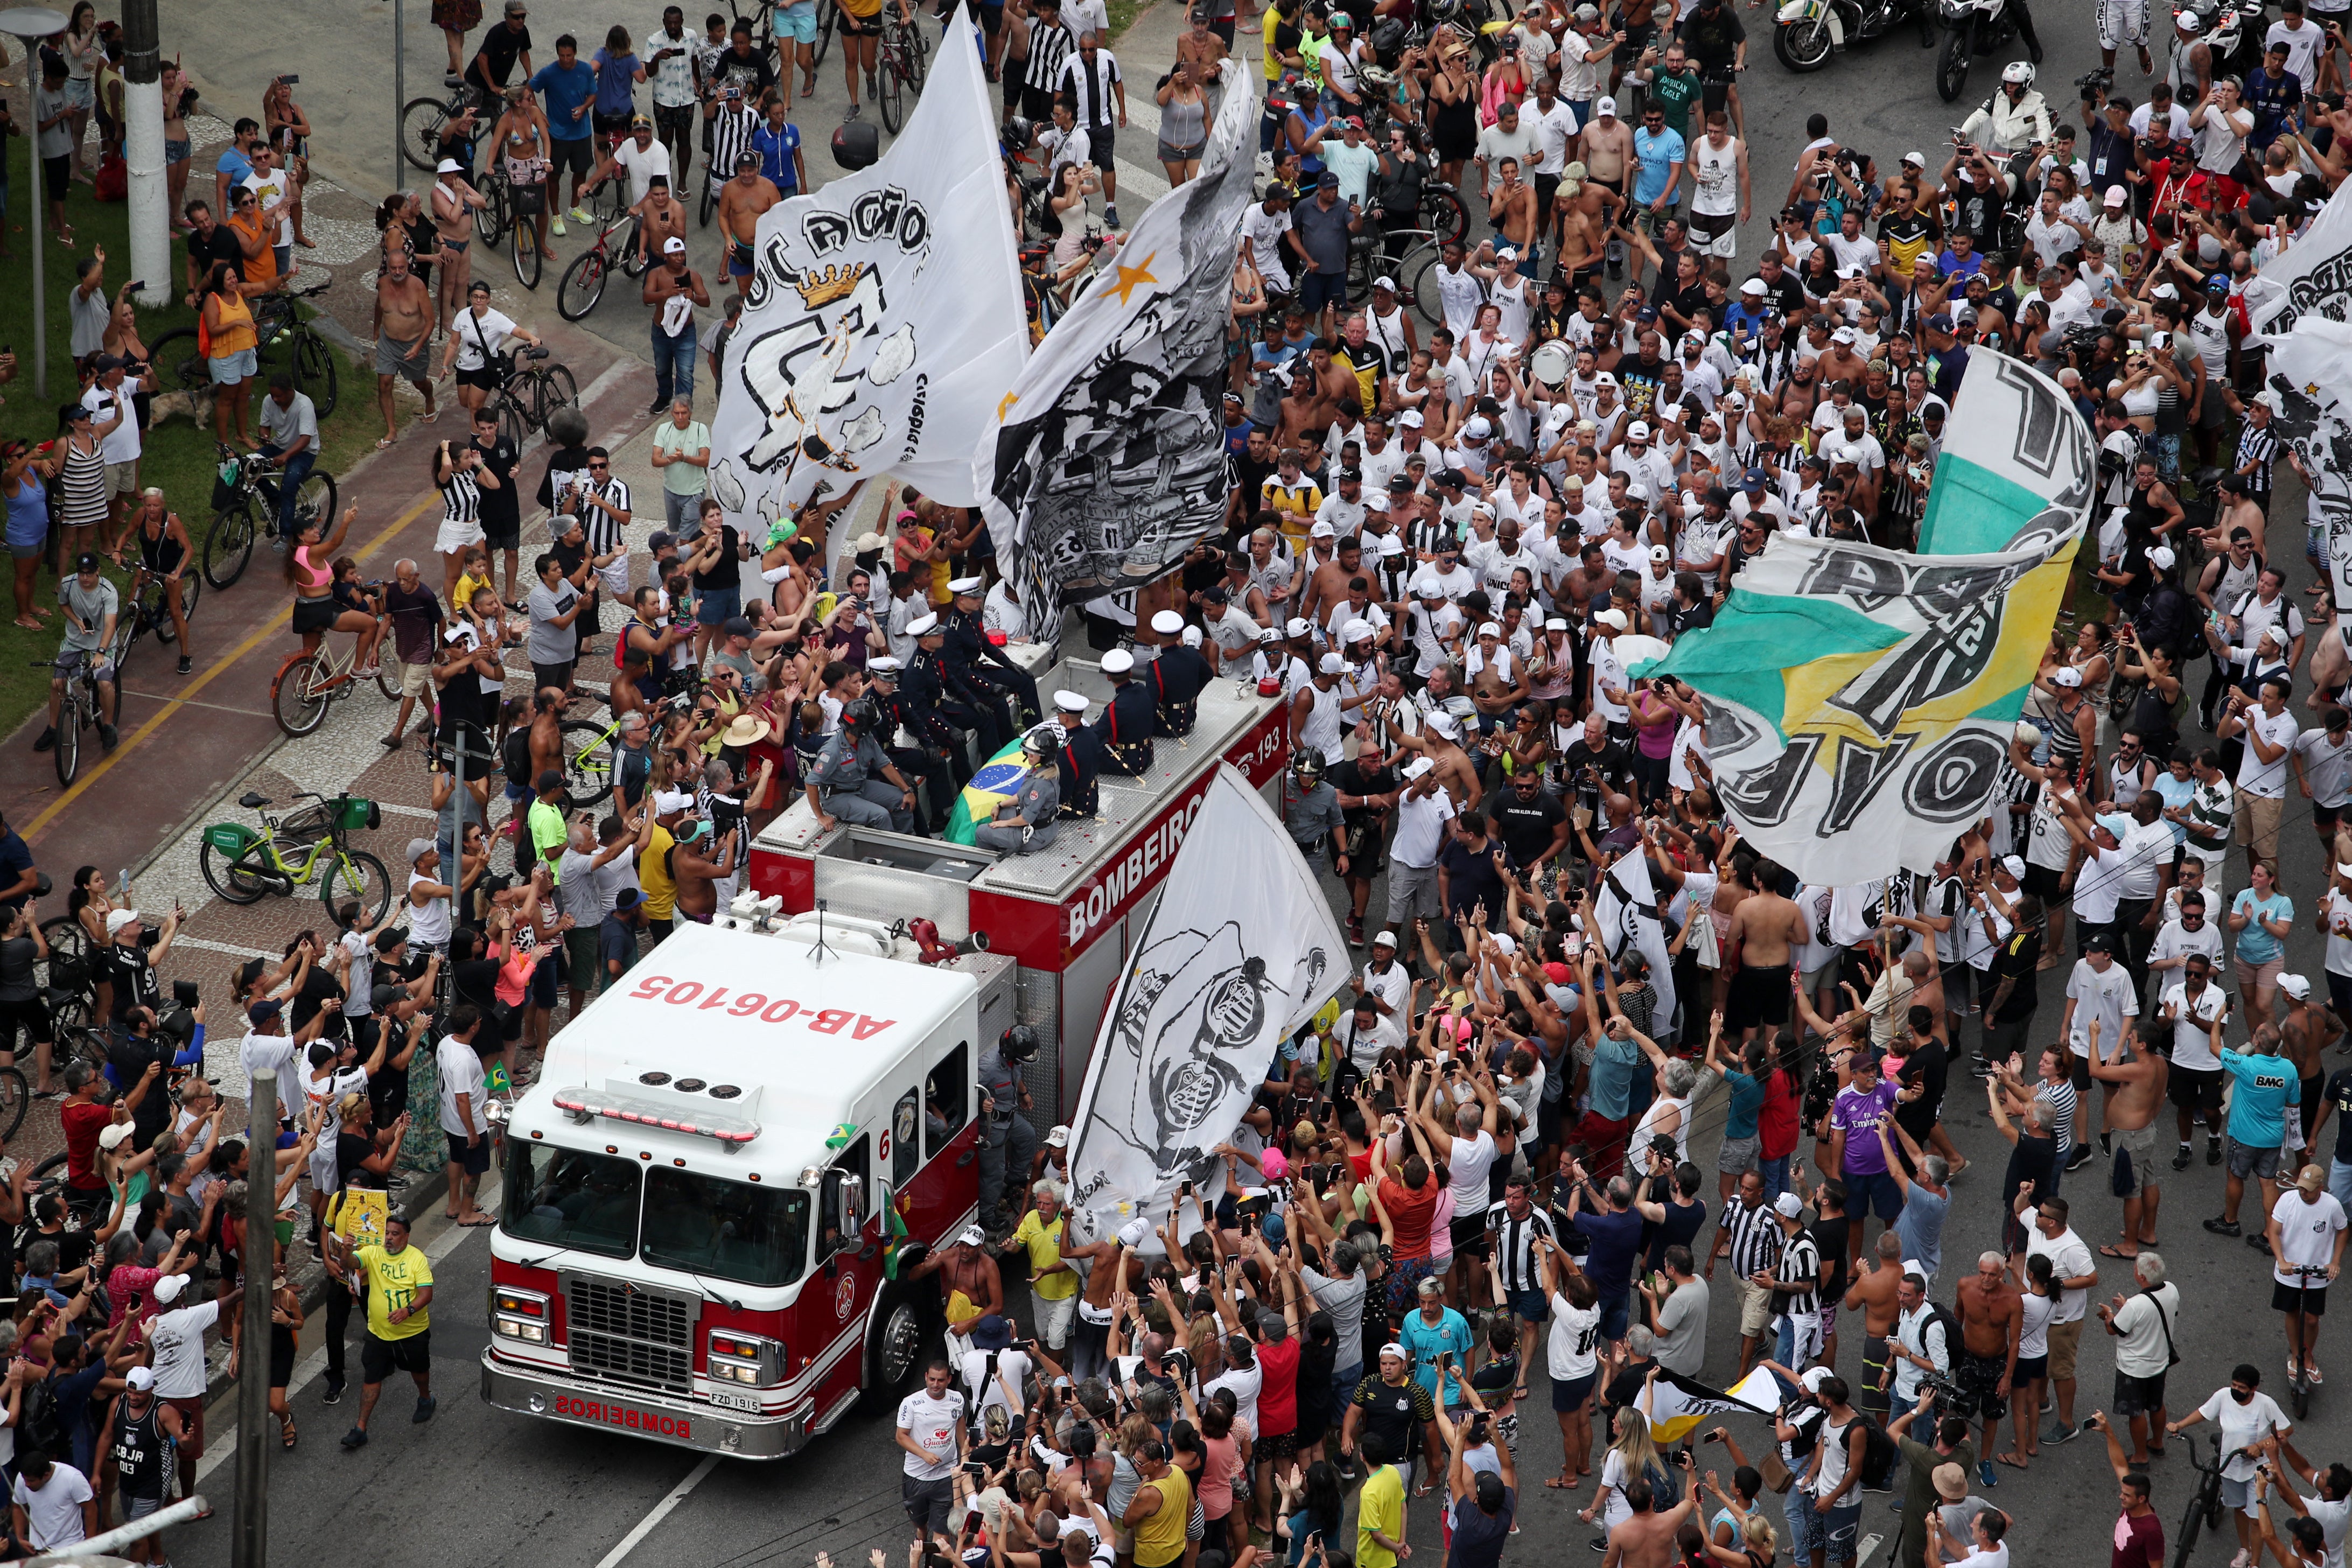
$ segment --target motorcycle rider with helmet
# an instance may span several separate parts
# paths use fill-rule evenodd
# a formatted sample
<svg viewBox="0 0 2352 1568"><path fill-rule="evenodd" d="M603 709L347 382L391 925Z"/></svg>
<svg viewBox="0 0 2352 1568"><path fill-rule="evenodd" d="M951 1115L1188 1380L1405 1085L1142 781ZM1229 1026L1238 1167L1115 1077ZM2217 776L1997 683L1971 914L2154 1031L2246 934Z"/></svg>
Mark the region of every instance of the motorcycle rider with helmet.
<svg viewBox="0 0 2352 1568"><path fill-rule="evenodd" d="M2026 61L2012 61L2002 71L2000 89L1967 119L1960 130L1961 139L1991 153L2014 159L2018 154L2031 153L2037 160L2053 135L2053 121L2045 99L2034 88L2035 69Z"/></svg>

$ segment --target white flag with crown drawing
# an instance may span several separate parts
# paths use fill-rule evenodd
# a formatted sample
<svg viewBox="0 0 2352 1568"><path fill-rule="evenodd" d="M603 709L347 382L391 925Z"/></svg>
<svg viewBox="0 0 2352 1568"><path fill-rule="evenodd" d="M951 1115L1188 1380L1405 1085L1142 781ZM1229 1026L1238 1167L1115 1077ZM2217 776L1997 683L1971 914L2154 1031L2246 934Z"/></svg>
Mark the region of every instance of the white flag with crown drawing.
<svg viewBox="0 0 2352 1568"><path fill-rule="evenodd" d="M885 472L948 504L976 504L971 457L1026 357L1028 342L1014 241L984 75L970 26L949 25L932 73L902 132L876 163L772 208L758 220L746 307L723 356L719 412L712 423L709 490L745 535L762 540L774 521Z"/></svg>

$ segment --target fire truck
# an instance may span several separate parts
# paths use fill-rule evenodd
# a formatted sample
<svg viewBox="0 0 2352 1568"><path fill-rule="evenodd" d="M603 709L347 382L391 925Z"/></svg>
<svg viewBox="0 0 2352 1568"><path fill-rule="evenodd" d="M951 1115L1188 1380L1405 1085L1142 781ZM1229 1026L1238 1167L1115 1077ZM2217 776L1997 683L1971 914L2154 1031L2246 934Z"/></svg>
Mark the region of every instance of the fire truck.
<svg viewBox="0 0 2352 1568"><path fill-rule="evenodd" d="M1149 776L1104 781L1097 819L1066 822L1051 850L1017 858L844 825L824 834L799 803L759 836L747 891L710 926L684 923L554 1038L538 1080L503 1114L503 1213L491 1236L490 1337L480 1361L482 1396L498 1409L742 1458L781 1458L838 1422L864 1394L895 1403L940 1346L937 1285L898 1278L978 1213L978 1057L1016 1021L1058 1043L1027 1068L1035 1121L1069 1117L1105 1003L1127 952L1128 921L1164 876L1218 762L1229 761L1263 788L1286 765L1286 732L1279 702L1223 681L1203 695L1188 741L1160 740ZM1093 665L1063 664L1045 685L1108 692Z"/></svg>

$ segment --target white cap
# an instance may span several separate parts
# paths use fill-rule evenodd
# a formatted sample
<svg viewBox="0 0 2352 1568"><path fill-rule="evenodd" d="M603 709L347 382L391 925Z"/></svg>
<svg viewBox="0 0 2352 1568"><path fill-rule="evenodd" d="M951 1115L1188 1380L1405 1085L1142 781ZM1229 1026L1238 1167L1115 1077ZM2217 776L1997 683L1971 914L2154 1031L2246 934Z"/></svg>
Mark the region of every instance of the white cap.
<svg viewBox="0 0 2352 1568"><path fill-rule="evenodd" d="M1184 647L1198 647L1203 643L1202 629L1196 626L1186 626L1183 630L1180 639Z"/></svg>
<svg viewBox="0 0 2352 1568"><path fill-rule="evenodd" d="M1319 673L1327 675L1337 675L1344 672L1347 663L1340 655L1335 652L1326 652L1321 656L1318 666Z"/></svg>
<svg viewBox="0 0 2352 1568"><path fill-rule="evenodd" d="M2111 207L2117 207L2125 205L2127 200L2127 194L2124 186L2117 184L2107 187L2103 197L2103 205Z"/></svg>
<svg viewBox="0 0 2352 1568"><path fill-rule="evenodd" d="M2306 976L2292 973L2282 973L2277 980L2277 988L2298 1000L2307 1000L2311 993L2311 984Z"/></svg>
<svg viewBox="0 0 2352 1568"><path fill-rule="evenodd" d="M1385 930L1376 933L1372 939L1372 946L1388 946L1393 949L1399 945L1396 932Z"/></svg>
<svg viewBox="0 0 2352 1568"><path fill-rule="evenodd" d="M129 1123L116 1123L108 1126L99 1134L98 1142L101 1148L110 1151L115 1149L131 1137L135 1129Z"/></svg>
<svg viewBox="0 0 2352 1568"><path fill-rule="evenodd" d="M1340 640L1345 644L1372 637L1375 634L1375 629L1368 621L1359 618L1349 620L1343 625L1340 634Z"/></svg>
<svg viewBox="0 0 2352 1568"><path fill-rule="evenodd" d="M1045 1146L1055 1148L1066 1148L1070 1141L1070 1129L1066 1125L1055 1125L1044 1140Z"/></svg>
<svg viewBox="0 0 2352 1568"><path fill-rule="evenodd" d="M1375 289L1385 289L1394 292L1399 287L1394 279L1385 276L1374 279L1372 286Z"/></svg>
<svg viewBox="0 0 2352 1568"><path fill-rule="evenodd" d="M1610 96L1603 96L1598 100L1594 107L1596 116L1613 116L1617 110L1616 100Z"/></svg>
<svg viewBox="0 0 2352 1568"><path fill-rule="evenodd" d="M902 662L891 655L870 657L866 663L866 670L869 675L895 676L903 667Z"/></svg>
<svg viewBox="0 0 2352 1568"><path fill-rule="evenodd" d="M1857 332L1851 327L1840 327L1831 334L1832 342L1850 345L1858 341Z"/></svg>
<svg viewBox="0 0 2352 1568"><path fill-rule="evenodd" d="M1769 286L1759 278L1751 278L1740 285L1739 292L1744 296L1748 295L1762 296L1769 293Z"/></svg>
<svg viewBox="0 0 2352 1568"><path fill-rule="evenodd" d="M1926 163L1925 154L1916 151L1905 153L1900 161L1902 164L1924 168Z"/></svg>
<svg viewBox="0 0 2352 1568"><path fill-rule="evenodd" d="M1451 740L1459 738L1462 732L1462 722L1451 714L1444 711L1436 711L1428 715L1425 721L1431 731L1444 738Z"/></svg>
<svg viewBox="0 0 2352 1568"><path fill-rule="evenodd" d="M2052 685L2070 689L2080 688L2084 682L2080 671L2071 667L2063 667L2053 672L2050 678Z"/></svg>
<svg viewBox="0 0 2352 1568"><path fill-rule="evenodd" d="M936 615L928 614L908 622L905 629L908 636L919 638L940 629L940 621Z"/></svg>
<svg viewBox="0 0 2352 1568"><path fill-rule="evenodd" d="M1431 759L1424 757L1417 759L1403 769L1402 775L1406 781L1415 781L1430 773L1434 765Z"/></svg>
<svg viewBox="0 0 2352 1568"><path fill-rule="evenodd" d="M1616 630L1623 630L1629 623L1623 611L1612 607L1594 613L1591 618L1597 625L1605 626Z"/></svg>
<svg viewBox="0 0 2352 1568"><path fill-rule="evenodd" d="M1180 613L1170 609L1156 613L1151 621L1151 630L1161 635L1176 635L1183 629L1183 618Z"/></svg>
<svg viewBox="0 0 2352 1568"><path fill-rule="evenodd" d="M1400 427L1423 427L1425 423L1424 417L1419 409L1407 409L1399 415L1394 423Z"/></svg>
<svg viewBox="0 0 2352 1568"><path fill-rule="evenodd" d="M1083 713L1088 706L1087 700L1081 694L1066 689L1059 689L1055 694L1054 700L1057 710L1067 712Z"/></svg>
<svg viewBox="0 0 2352 1568"><path fill-rule="evenodd" d="M130 1369L125 1375L130 1387L143 1392L152 1390L155 1381L155 1375L152 1368L144 1366L136 1366Z"/></svg>
<svg viewBox="0 0 2352 1568"><path fill-rule="evenodd" d="M976 595L982 593L984 587L984 579L977 575L971 575L950 581L947 586L952 595Z"/></svg>
<svg viewBox="0 0 2352 1568"><path fill-rule="evenodd" d="M1294 616L1286 622L1284 630L1286 637L1295 639L1310 636L1313 629L1311 624L1304 618Z"/></svg>
<svg viewBox="0 0 2352 1568"><path fill-rule="evenodd" d="M1477 628L1475 636L1481 638L1490 637L1500 637L1503 634L1498 623L1490 621L1481 624Z"/></svg>
<svg viewBox="0 0 2352 1568"><path fill-rule="evenodd" d="M2000 868L2014 879L2021 880L2027 872L2028 867L2022 857L2012 853L2002 858L1999 863Z"/></svg>
<svg viewBox="0 0 2352 1568"><path fill-rule="evenodd" d="M986 1240L985 1232L977 1225L966 1227L956 1238L958 1244L969 1246L983 1246Z"/></svg>
<svg viewBox="0 0 2352 1568"><path fill-rule="evenodd" d="M1652 545L1649 553L1649 559L1657 563L1671 561L1671 552L1664 543Z"/></svg>
<svg viewBox="0 0 2352 1568"><path fill-rule="evenodd" d="M1328 539L1336 537L1335 526L1328 521L1318 521L1310 527L1309 533L1310 538L1322 539Z"/></svg>
<svg viewBox="0 0 2352 1568"><path fill-rule="evenodd" d="M436 173L446 174L462 172L463 166L460 163L453 158L443 158L437 164Z"/></svg>
<svg viewBox="0 0 2352 1568"><path fill-rule="evenodd" d="M1148 1220L1139 1217L1119 1227L1116 1234L1118 1241L1131 1250L1139 1248L1150 1235L1150 1226Z"/></svg>
<svg viewBox="0 0 2352 1568"><path fill-rule="evenodd" d="M1547 632L1555 631L1566 631L1570 624L1562 617L1554 616L1545 619L1544 628Z"/></svg>
<svg viewBox="0 0 2352 1568"><path fill-rule="evenodd" d="M178 1299L189 1288L190 1277L184 1274L170 1274L157 1279L150 1288L150 1294L154 1300L167 1304Z"/></svg>
<svg viewBox="0 0 2352 1568"><path fill-rule="evenodd" d="M1595 385L1606 385L1613 388L1621 384L1611 371L1601 371L1597 374L1594 379Z"/></svg>
<svg viewBox="0 0 2352 1568"><path fill-rule="evenodd" d="M1803 1201L1796 1193L1784 1191L1775 1200L1774 1207L1777 1214L1784 1217L1794 1218L1801 1215L1803 1208Z"/></svg>
<svg viewBox="0 0 2352 1568"><path fill-rule="evenodd" d="M1636 420L1632 422L1626 432L1626 440L1635 442L1646 442L1652 435L1651 427L1645 421Z"/></svg>
<svg viewBox="0 0 2352 1568"><path fill-rule="evenodd" d="M105 930L110 938L115 936L126 926L142 919L141 913L134 910L119 909L110 912L106 918Z"/></svg>
<svg viewBox="0 0 2352 1568"><path fill-rule="evenodd" d="M1466 438L1486 438L1491 436L1492 430L1490 422L1483 416L1474 416L1464 424L1461 434Z"/></svg>
<svg viewBox="0 0 2352 1568"><path fill-rule="evenodd" d="M674 237L666 241L663 249L664 255L680 255L685 254L687 247L682 238Z"/></svg>
<svg viewBox="0 0 2352 1568"><path fill-rule="evenodd" d="M2149 550L2146 555L2149 564L2159 570L2168 569L2175 564L2177 558L2174 552L2168 547L2159 545Z"/></svg>
<svg viewBox="0 0 2352 1568"><path fill-rule="evenodd" d="M656 816L688 810L693 805L694 798L690 793L680 791L666 791L657 793L654 798L654 809Z"/></svg>
<svg viewBox="0 0 2352 1568"><path fill-rule="evenodd" d="M1379 537L1378 552L1383 558L1404 554L1407 548L1401 537L1391 533Z"/></svg>
<svg viewBox="0 0 2352 1568"><path fill-rule="evenodd" d="M1105 675L1118 675L1131 672L1135 661L1132 654L1124 649L1115 648L1103 653L1099 661L1099 667Z"/></svg>

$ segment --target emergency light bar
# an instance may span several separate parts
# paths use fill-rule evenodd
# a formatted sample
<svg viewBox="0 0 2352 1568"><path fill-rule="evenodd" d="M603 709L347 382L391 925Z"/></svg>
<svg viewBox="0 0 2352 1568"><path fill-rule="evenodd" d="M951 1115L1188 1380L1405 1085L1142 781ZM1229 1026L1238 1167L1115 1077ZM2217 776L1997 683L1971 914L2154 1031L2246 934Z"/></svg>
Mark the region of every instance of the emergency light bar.
<svg viewBox="0 0 2352 1568"><path fill-rule="evenodd" d="M596 1091L584 1085L554 1091L553 1103L581 1124L597 1117L712 1139L730 1154L757 1139L761 1128L757 1121L696 1108L685 1110L675 1104L607 1091Z"/></svg>

